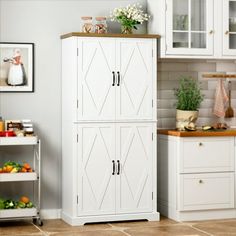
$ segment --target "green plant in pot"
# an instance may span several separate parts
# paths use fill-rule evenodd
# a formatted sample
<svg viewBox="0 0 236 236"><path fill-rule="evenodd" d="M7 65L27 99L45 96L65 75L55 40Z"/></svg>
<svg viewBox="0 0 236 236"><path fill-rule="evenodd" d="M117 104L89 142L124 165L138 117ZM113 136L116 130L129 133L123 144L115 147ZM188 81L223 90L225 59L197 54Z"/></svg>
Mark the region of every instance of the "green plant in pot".
<svg viewBox="0 0 236 236"><path fill-rule="evenodd" d="M175 95L177 100L176 107L177 111L176 112L176 128L179 130L195 130L196 126L195 123L198 117L198 110L202 101L203 101L203 96L201 93L201 89L199 85L198 81L190 77L186 77L182 76L180 79L179 89L175 89Z"/></svg>

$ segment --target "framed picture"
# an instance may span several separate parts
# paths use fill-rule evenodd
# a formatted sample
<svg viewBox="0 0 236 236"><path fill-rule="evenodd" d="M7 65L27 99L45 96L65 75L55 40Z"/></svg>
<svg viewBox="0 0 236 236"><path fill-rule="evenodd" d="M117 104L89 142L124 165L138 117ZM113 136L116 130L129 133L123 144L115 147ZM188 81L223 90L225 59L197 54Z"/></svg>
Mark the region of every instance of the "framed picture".
<svg viewBox="0 0 236 236"><path fill-rule="evenodd" d="M34 90L34 43L14 43L0 42L0 92L33 92Z"/></svg>

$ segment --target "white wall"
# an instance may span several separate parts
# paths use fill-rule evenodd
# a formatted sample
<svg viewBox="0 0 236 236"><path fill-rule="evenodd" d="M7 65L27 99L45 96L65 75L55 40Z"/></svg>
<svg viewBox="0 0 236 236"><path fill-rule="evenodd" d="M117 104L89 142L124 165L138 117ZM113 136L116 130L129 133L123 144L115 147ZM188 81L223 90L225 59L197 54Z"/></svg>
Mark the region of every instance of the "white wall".
<svg viewBox="0 0 236 236"><path fill-rule="evenodd" d="M78 0L0 0L0 42L31 42L35 43L35 93L0 93L0 115L5 119L32 119L35 125L38 134L42 141L42 208L47 209L56 209L61 208L61 109L61 46L60 35L68 32L80 30L80 17L84 15L99 16L104 15L109 16L111 10L116 7L125 6L130 3L139 2L145 6L145 0L99 0L95 1L85 0L84 1ZM119 32L119 24L109 24L110 31L115 32ZM141 27L140 32L145 32L145 27Z"/></svg>

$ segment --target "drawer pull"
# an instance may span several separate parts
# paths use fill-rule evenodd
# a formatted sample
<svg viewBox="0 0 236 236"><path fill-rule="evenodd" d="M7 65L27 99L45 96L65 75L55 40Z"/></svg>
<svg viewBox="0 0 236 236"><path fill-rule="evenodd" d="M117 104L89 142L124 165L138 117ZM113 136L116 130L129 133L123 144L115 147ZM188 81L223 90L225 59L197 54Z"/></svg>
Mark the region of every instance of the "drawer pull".
<svg viewBox="0 0 236 236"><path fill-rule="evenodd" d="M203 182L203 180L199 180L199 184L202 184Z"/></svg>
<svg viewBox="0 0 236 236"><path fill-rule="evenodd" d="M203 146L203 142L202 144L200 141L199 146Z"/></svg>

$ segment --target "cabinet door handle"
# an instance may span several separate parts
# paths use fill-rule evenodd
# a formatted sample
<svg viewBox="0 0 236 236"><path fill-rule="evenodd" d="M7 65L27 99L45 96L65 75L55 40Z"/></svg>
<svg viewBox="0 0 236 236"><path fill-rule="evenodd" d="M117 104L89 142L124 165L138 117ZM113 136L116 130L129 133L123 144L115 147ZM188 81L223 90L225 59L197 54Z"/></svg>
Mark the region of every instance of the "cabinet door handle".
<svg viewBox="0 0 236 236"><path fill-rule="evenodd" d="M228 29L225 33L225 35L228 35L229 33Z"/></svg>
<svg viewBox="0 0 236 236"><path fill-rule="evenodd" d="M202 184L203 182L203 180L199 180L199 184Z"/></svg>
<svg viewBox="0 0 236 236"><path fill-rule="evenodd" d="M119 71L117 72L118 76L118 81L117 86L120 86L120 72Z"/></svg>
<svg viewBox="0 0 236 236"><path fill-rule="evenodd" d="M117 171L117 175L120 175L120 162L121 161L117 160L118 170Z"/></svg>
<svg viewBox="0 0 236 236"><path fill-rule="evenodd" d="M115 86L115 73L116 72L112 71L113 77L113 81L112 86Z"/></svg>
<svg viewBox="0 0 236 236"><path fill-rule="evenodd" d="M215 31L211 30L210 29L209 34L213 34L214 32Z"/></svg>
<svg viewBox="0 0 236 236"><path fill-rule="evenodd" d="M113 170L112 175L115 175L115 162L116 161L112 160L113 166Z"/></svg>
<svg viewBox="0 0 236 236"><path fill-rule="evenodd" d="M203 146L203 142L202 144L200 141L199 146Z"/></svg>

